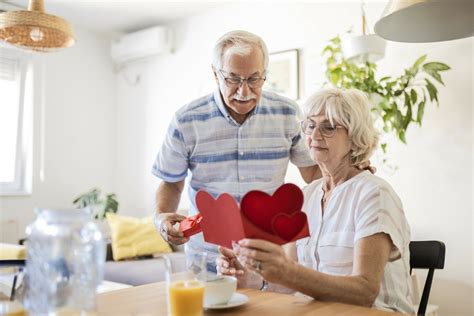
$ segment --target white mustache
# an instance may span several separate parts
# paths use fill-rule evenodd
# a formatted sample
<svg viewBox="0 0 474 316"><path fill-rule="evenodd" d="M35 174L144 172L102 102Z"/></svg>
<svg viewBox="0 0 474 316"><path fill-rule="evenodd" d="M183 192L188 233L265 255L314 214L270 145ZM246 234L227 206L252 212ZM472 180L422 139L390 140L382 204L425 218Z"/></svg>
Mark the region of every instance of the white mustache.
<svg viewBox="0 0 474 316"><path fill-rule="evenodd" d="M248 94L250 95L244 96L240 95L237 93L235 93L235 94L231 96L231 99L239 101L247 101L256 99L256 95L253 93Z"/></svg>

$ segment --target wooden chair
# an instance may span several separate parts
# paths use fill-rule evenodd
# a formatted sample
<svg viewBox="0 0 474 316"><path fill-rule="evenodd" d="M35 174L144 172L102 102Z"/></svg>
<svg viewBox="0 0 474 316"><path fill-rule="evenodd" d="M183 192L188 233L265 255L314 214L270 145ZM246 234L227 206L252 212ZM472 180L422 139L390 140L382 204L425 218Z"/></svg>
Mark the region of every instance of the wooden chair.
<svg viewBox="0 0 474 316"><path fill-rule="evenodd" d="M410 269L428 269L428 273L423 290L418 310L417 315L425 315L432 283L435 269L443 269L445 260L445 246L443 242L437 241L411 241L409 246L410 250Z"/></svg>

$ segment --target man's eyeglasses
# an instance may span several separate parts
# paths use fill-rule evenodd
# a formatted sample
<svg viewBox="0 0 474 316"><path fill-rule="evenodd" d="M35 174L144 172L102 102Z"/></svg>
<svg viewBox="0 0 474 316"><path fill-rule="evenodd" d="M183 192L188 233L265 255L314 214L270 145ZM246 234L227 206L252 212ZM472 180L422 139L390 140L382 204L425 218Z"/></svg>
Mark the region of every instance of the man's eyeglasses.
<svg viewBox="0 0 474 316"><path fill-rule="evenodd" d="M244 78L239 76L234 76L227 74L221 69L219 71L227 86L231 88L240 87L245 82L247 82L247 85L251 88L258 88L262 87L266 79L266 77L253 76L248 78Z"/></svg>
<svg viewBox="0 0 474 316"><path fill-rule="evenodd" d="M343 126L339 125L334 125L334 126L328 121L324 121L318 125L313 120L309 119L304 119L306 120L301 121L301 128L304 134L308 135L312 135L313 134L315 129L318 128L320 133L323 137L333 137L335 134L338 128L344 128Z"/></svg>

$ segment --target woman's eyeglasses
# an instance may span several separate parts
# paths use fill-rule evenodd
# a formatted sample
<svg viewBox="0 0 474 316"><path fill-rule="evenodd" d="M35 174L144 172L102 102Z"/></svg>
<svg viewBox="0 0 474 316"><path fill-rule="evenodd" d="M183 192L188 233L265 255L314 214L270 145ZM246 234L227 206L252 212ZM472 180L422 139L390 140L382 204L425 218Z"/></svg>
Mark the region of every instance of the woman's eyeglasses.
<svg viewBox="0 0 474 316"><path fill-rule="evenodd" d="M308 135L312 135L313 134L315 129L319 129L320 134L324 137L329 137L327 138L334 136L338 128L344 128L343 126L339 125L333 125L328 121L324 121L318 125L313 120L309 119L304 119L306 120L301 121L301 128L304 134Z"/></svg>

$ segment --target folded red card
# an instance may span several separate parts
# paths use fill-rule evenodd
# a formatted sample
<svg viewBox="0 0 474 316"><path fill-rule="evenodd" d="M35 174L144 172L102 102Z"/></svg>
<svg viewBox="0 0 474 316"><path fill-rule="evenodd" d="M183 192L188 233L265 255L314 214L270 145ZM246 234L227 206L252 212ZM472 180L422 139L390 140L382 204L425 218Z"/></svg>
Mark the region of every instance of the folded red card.
<svg viewBox="0 0 474 316"><path fill-rule="evenodd" d="M197 214L197 215L190 217L187 218L180 222L179 226L179 230L183 232L184 237L189 237L200 232L201 232L201 230L200 223L202 219L202 215L201 214Z"/></svg>
<svg viewBox="0 0 474 316"><path fill-rule="evenodd" d="M230 194L223 193L216 200L208 193L204 191L199 191L196 196L196 205L202 217L199 224L202 230L205 241L231 248L232 242L245 238L264 239L281 245L302 238L309 236L309 231L306 214L302 210L304 196L302 192L295 184L284 184L271 195L261 191L251 191L243 196L240 206Z"/></svg>

